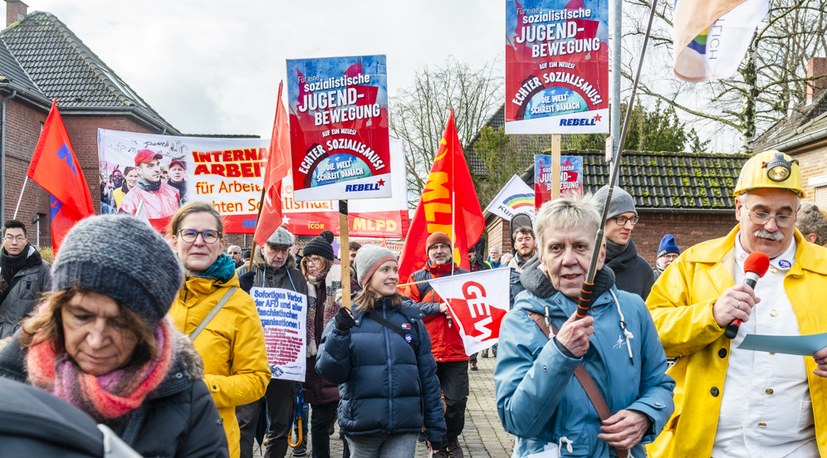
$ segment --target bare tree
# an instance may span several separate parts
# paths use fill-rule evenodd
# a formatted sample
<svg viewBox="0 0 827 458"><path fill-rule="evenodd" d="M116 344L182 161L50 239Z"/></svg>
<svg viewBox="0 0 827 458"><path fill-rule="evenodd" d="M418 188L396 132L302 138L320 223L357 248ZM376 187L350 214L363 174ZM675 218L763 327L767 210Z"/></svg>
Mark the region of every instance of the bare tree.
<svg viewBox="0 0 827 458"><path fill-rule="evenodd" d="M827 56L827 0L772 0L767 18L759 25L749 49L736 75L728 79L696 84L686 83L667 77L664 70L671 72L673 46L671 41L673 2L663 1L658 9L651 50L647 50L647 72L642 75L640 90L643 94L665 102L700 121L710 121L717 129L726 128L734 130L739 136L742 152L752 151L757 134L795 112L805 100L807 84L812 82L806 76L806 65L809 58ZM649 10L648 0L632 0L624 18L627 25L624 35L624 48L626 56L634 56L624 60L624 76L629 79L639 51L639 39L645 30L642 9Z"/></svg>
<svg viewBox="0 0 827 458"><path fill-rule="evenodd" d="M400 91L400 95L391 101L391 112L390 127L393 135L405 141L409 147L406 155L405 164L408 177L409 205L414 209L423 189L448 118L450 108L454 108L457 133L464 146L476 135L502 101L502 77L494 73L494 64L487 64L477 70L451 57L444 66L433 68L426 67L416 74L414 87Z"/></svg>

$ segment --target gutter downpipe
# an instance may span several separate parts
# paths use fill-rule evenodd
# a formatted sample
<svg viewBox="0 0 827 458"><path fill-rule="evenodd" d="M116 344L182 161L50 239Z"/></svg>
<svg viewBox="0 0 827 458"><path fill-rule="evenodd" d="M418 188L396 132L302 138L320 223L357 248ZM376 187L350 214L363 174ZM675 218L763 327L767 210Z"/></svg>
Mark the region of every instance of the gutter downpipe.
<svg viewBox="0 0 827 458"><path fill-rule="evenodd" d="M5 189L7 181L6 176L6 128L7 124L6 119L6 109L7 101L15 98L18 90L14 89L9 96L4 97L2 101L0 101L0 186L3 186L0 189L0 226L5 225Z"/></svg>

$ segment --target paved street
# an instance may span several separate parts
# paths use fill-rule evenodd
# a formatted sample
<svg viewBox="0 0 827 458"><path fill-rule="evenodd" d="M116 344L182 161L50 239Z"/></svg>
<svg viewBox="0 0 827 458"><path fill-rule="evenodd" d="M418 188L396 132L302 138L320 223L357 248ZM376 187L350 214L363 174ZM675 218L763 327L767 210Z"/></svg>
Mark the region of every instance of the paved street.
<svg viewBox="0 0 827 458"><path fill-rule="evenodd" d="M504 431L497 416L493 382L493 372L496 359L479 357L479 371L473 372L469 371L470 387L464 432L460 439L466 457L473 458L505 458L510 457L514 438ZM342 445L338 437L338 425L337 432L331 437L331 456L337 458L341 456ZM428 457L427 450L423 443L418 443L417 457ZM311 456L309 446L307 457ZM261 456L257 449L256 456Z"/></svg>

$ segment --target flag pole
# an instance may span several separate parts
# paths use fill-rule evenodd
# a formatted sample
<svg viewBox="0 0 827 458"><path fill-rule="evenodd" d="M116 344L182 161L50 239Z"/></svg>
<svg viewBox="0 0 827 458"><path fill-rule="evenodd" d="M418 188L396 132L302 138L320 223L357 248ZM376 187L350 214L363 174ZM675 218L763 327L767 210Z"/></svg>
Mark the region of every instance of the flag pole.
<svg viewBox="0 0 827 458"><path fill-rule="evenodd" d="M12 219L16 219L21 202L23 194L27 185L28 179L28 175L26 175L21 190L15 209Z"/></svg>
<svg viewBox="0 0 827 458"><path fill-rule="evenodd" d="M265 182L263 187L262 185L262 189L260 197L260 202L258 206L258 210L256 222L256 225L260 224L261 219L261 215L264 205L264 201L266 189L266 184ZM256 255L260 249L254 238L253 243L253 249L251 253L249 270L252 270L253 262L256 258Z"/></svg>
<svg viewBox="0 0 827 458"><path fill-rule="evenodd" d="M643 64L656 10L657 0L652 0L647 26L636 72L620 136L617 142L614 158L614 164L611 168L606 200L602 210L601 221L596 234L591 260L584 284L581 290L576 313L576 319L583 319L588 313L593 299L594 287L594 280L596 276L596 268L603 242L604 228L608 213L614 187L619 173L623 149L627 134ZM614 56L615 60L620 56Z"/></svg>
<svg viewBox="0 0 827 458"><path fill-rule="evenodd" d="M339 222L340 244L341 278L342 298L342 302L341 306L349 310L351 306L350 298L351 292L351 282L349 248L349 236L348 199L339 200Z"/></svg>

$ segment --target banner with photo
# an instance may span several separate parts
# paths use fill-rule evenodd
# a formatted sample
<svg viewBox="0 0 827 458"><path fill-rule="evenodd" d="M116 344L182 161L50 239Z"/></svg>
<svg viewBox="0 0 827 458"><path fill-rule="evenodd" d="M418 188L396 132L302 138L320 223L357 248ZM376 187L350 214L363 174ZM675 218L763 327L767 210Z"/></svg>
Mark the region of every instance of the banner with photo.
<svg viewBox="0 0 827 458"><path fill-rule="evenodd" d="M583 162L582 157L576 156L561 156L560 173L560 197L581 197L583 194ZM548 155L535 155L534 181L535 201L535 208L538 209L547 201L551 200L552 196L552 156Z"/></svg>
<svg viewBox="0 0 827 458"><path fill-rule="evenodd" d="M140 215L160 231L164 230L170 218L183 203L194 201L211 203L224 218L226 233L254 233L262 189L263 174L270 140L251 138L182 137L98 129L98 144L102 213L121 212L135 214L140 206ZM395 167L388 188L393 190L393 197L352 201L350 205L350 235L362 237L402 238L407 231L408 217L405 189L406 180L404 166ZM339 234L338 208L331 200L296 202L292 196L292 185L289 176L283 183L282 204L288 229L298 235L314 236L327 229ZM393 163L404 164L404 142L394 139L392 145ZM131 200L139 201L133 206L125 197L134 189L139 189Z"/></svg>
<svg viewBox="0 0 827 458"><path fill-rule="evenodd" d="M291 60L287 60L288 108L290 116L290 136L292 160L293 196L296 201L359 199L391 196L391 168L389 138L387 80L385 55Z"/></svg>
<svg viewBox="0 0 827 458"><path fill-rule="evenodd" d="M253 287L250 291L250 296L254 299L263 328L269 367L272 373L272 378L305 382L306 366L306 332L307 296L287 289L277 288Z"/></svg>
<svg viewBox="0 0 827 458"><path fill-rule="evenodd" d="M540 134L609 133L609 89L608 2L597 0L506 0L506 91L505 130L507 134Z"/></svg>
<svg viewBox="0 0 827 458"><path fill-rule="evenodd" d="M98 129L98 148L100 168L102 213L119 212L134 214L146 219L161 231L180 205L194 201L209 202L225 217L225 233L253 233L261 195L263 173L269 141L265 139L182 137Z"/></svg>

